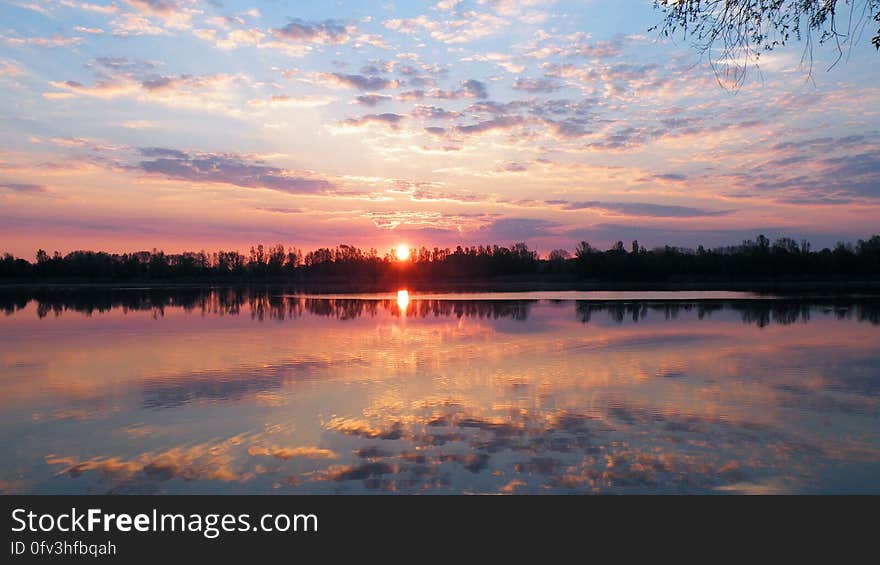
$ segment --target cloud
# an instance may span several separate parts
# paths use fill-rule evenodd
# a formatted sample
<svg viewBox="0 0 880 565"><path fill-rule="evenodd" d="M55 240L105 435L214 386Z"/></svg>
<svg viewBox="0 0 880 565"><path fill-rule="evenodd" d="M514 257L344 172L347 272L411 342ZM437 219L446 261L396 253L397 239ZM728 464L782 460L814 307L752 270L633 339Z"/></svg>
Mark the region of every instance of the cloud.
<svg viewBox="0 0 880 565"><path fill-rule="evenodd" d="M687 180L687 176L683 174L677 173L662 173L651 176L651 178L663 181L673 181L671 182L685 181Z"/></svg>
<svg viewBox="0 0 880 565"><path fill-rule="evenodd" d="M219 49L226 50L235 49L244 46L258 46L262 44L267 35L260 30L253 27L249 29L236 29L227 33L225 37L218 37L216 30L196 30L195 35L207 41L213 41L215 46Z"/></svg>
<svg viewBox="0 0 880 565"><path fill-rule="evenodd" d="M591 44L583 42L576 45L572 48L572 53L590 58L607 58L619 56L621 53L621 43L618 39L617 41L599 41Z"/></svg>
<svg viewBox="0 0 880 565"><path fill-rule="evenodd" d="M689 136L712 135L717 135L725 131L750 128L763 125L765 121L758 119L752 119L739 122L717 123L709 123L700 118L696 118L692 120L679 120L675 119L663 120L658 124L643 120L635 125L627 125L617 128L612 126L601 132L586 145L588 149L599 151L626 151L636 149L652 142Z"/></svg>
<svg viewBox="0 0 880 565"><path fill-rule="evenodd" d="M580 138L590 134L586 127L588 120L581 118L571 118L563 120L555 120L545 119L544 122L548 128L551 135L557 139L563 140L567 140Z"/></svg>
<svg viewBox="0 0 880 565"><path fill-rule="evenodd" d="M280 40L296 43L313 43L335 45L347 43L350 39L353 28L329 19L322 22L307 22L299 19L295 19L283 27L271 30L272 34Z"/></svg>
<svg viewBox="0 0 880 565"><path fill-rule="evenodd" d="M403 92L397 95L397 99L400 101L407 101L420 100L424 99L427 95L424 90L412 90Z"/></svg>
<svg viewBox="0 0 880 565"><path fill-rule="evenodd" d="M673 205L666 205L638 202L609 202L593 201L573 202L566 200L549 200L545 202L550 205L559 206L564 210L580 210L591 209L604 211L627 216L636 216L674 218L710 217L728 215L734 210L724 210L720 211Z"/></svg>
<svg viewBox="0 0 880 565"><path fill-rule="evenodd" d="M23 194L30 194L45 193L49 192L45 186L41 185L25 183L10 183L0 182L0 189L6 190L11 192Z"/></svg>
<svg viewBox="0 0 880 565"><path fill-rule="evenodd" d="M56 35L51 37L4 37L3 40L10 45L19 45L28 46L47 47L51 48L58 47L71 47L83 42L83 38L79 37L64 37Z"/></svg>
<svg viewBox="0 0 880 565"><path fill-rule="evenodd" d="M460 229L474 229L482 225L482 218L470 216L466 214L445 214L438 212L378 211L380 212L368 212L364 214L379 230L393 230L402 237L406 233L418 234L424 237L435 237L441 240L447 240L458 235ZM412 200L423 200L414 196Z"/></svg>
<svg viewBox="0 0 880 565"><path fill-rule="evenodd" d="M188 0L124 0L130 5L145 15L155 17L161 20L170 27L183 28L187 28L193 14L200 13L200 11L184 7L184 3L192 3Z"/></svg>
<svg viewBox="0 0 880 565"><path fill-rule="evenodd" d="M581 66L568 63L548 63L541 64L546 76L562 79L570 86L579 88L586 93L602 91L606 98L617 97L630 97L642 94L646 95L657 96L660 89L673 83L675 77L670 68L664 68L652 63L636 63L626 62L591 64Z"/></svg>
<svg viewBox="0 0 880 565"><path fill-rule="evenodd" d="M142 155L149 157L168 157L176 159L187 159L188 155L186 152L174 149L157 147L147 147L139 150Z"/></svg>
<svg viewBox="0 0 880 565"><path fill-rule="evenodd" d="M0 77L16 77L22 75L24 71L22 69L20 65L13 61L0 59Z"/></svg>
<svg viewBox="0 0 880 565"><path fill-rule="evenodd" d="M854 194L876 198L880 198L880 151L871 151L858 154L853 154L829 158L819 161L820 166L823 167L823 176L830 181L834 180L835 185Z"/></svg>
<svg viewBox="0 0 880 565"><path fill-rule="evenodd" d="M442 11L451 11L457 9L458 5L462 3L462 0L441 0L435 4L435 8Z"/></svg>
<svg viewBox="0 0 880 565"><path fill-rule="evenodd" d="M392 49L392 46L387 43L382 35L376 34L369 34L363 33L356 36L353 41L353 45L357 48L361 48L365 45L388 50Z"/></svg>
<svg viewBox="0 0 880 565"><path fill-rule="evenodd" d="M105 14L114 14L118 12L118 8L115 4L105 5L101 5L83 2L78 5L81 10Z"/></svg>
<svg viewBox="0 0 880 565"><path fill-rule="evenodd" d="M365 65L360 69L360 73L366 75L375 75L392 72L399 65L398 61L392 61L376 60L378 61L373 61Z"/></svg>
<svg viewBox="0 0 880 565"><path fill-rule="evenodd" d="M127 13L121 15L110 22L113 31L113 35L120 37L139 36L155 36L169 34L166 29L153 23L149 18L133 13Z"/></svg>
<svg viewBox="0 0 880 565"><path fill-rule="evenodd" d="M152 72L157 67L153 62L123 57L105 57L98 57L93 60L93 64L115 73L136 74L140 74Z"/></svg>
<svg viewBox="0 0 880 565"><path fill-rule="evenodd" d="M810 138L793 141L786 141L775 144L772 149L779 151L816 151L827 152L832 150L854 146L860 146L870 141L866 135L851 135L839 138L832 137Z"/></svg>
<svg viewBox="0 0 880 565"><path fill-rule="evenodd" d="M264 99L252 99L248 101L248 105L255 108L270 107L285 107L310 108L328 105L335 101L334 99L326 96L313 96L293 97L286 94L277 94Z"/></svg>
<svg viewBox="0 0 880 565"><path fill-rule="evenodd" d="M474 235L480 238L487 238L491 241L510 242L526 241L530 239L554 235L554 231L560 226L554 222L542 219L520 218L503 218L494 221L490 224L476 231Z"/></svg>
<svg viewBox="0 0 880 565"><path fill-rule="evenodd" d="M43 93L45 99L61 99L77 97L84 97L110 99L120 97L133 97L141 101L155 102L172 107L187 107L200 110L222 111L231 114L240 112L243 101L238 91L240 87L249 85L248 78L241 75L216 74L212 75L164 75L155 73L156 63L121 57L98 57L88 65L94 70L97 80L90 85L74 80L52 81L48 84L61 91ZM317 100L302 101L304 106L314 102L318 104ZM278 98L275 102L282 103L284 99ZM288 100L292 105L295 100Z"/></svg>
<svg viewBox="0 0 880 565"><path fill-rule="evenodd" d="M453 19L439 21L433 20L426 15L422 15L412 18L389 19L383 23L386 28L403 34L412 35L422 32L427 32L431 38L444 43L451 44L467 43L492 36L503 28L510 24L509 20L492 14L473 11L461 11L456 13Z"/></svg>
<svg viewBox="0 0 880 565"><path fill-rule="evenodd" d="M332 459L336 458L336 454L330 450L311 446L303 447L269 447L251 446L248 450L248 454L252 456L270 456L279 459L286 460L294 458L317 459Z"/></svg>
<svg viewBox="0 0 880 565"><path fill-rule="evenodd" d="M359 104L364 105L370 107L374 107L380 104L388 101L392 99L391 96L372 93L358 96L354 100Z"/></svg>
<svg viewBox="0 0 880 565"><path fill-rule="evenodd" d="M472 79L462 82L460 90L470 97L479 98L487 98L488 96L486 85L479 81Z"/></svg>
<svg viewBox="0 0 880 565"><path fill-rule="evenodd" d="M528 123L528 119L518 116L502 116L482 121L469 125L457 126L454 128L455 132L467 135L483 133L495 131L502 131L514 129L522 126Z"/></svg>
<svg viewBox="0 0 880 565"><path fill-rule="evenodd" d="M856 200L880 199L880 151L873 149L876 142L876 135L850 135L841 137L828 137L779 142L766 152L768 158L760 161L747 169L728 174L725 179L729 187L723 195L735 198L771 198L780 203L800 205L834 205L849 204Z"/></svg>
<svg viewBox="0 0 880 565"><path fill-rule="evenodd" d="M498 115L499 114L508 114L528 106L529 103L525 101L513 101L506 103L500 103L495 101L488 100L479 102L472 104L465 109L469 113L477 113Z"/></svg>
<svg viewBox="0 0 880 565"><path fill-rule="evenodd" d="M384 125L396 129L404 118L402 115L391 113L383 113L381 114L370 114L355 118L344 120L337 125L344 127L360 127L372 124Z"/></svg>
<svg viewBox="0 0 880 565"><path fill-rule="evenodd" d="M530 78L517 78L512 87L516 90L520 90L532 93L546 93L553 92L560 89L561 85L556 81L545 78L538 79Z"/></svg>
<svg viewBox="0 0 880 565"><path fill-rule="evenodd" d="M628 38L624 36L618 36L611 40L605 40L593 41L589 34L580 32L559 38L547 35L541 38L527 49L525 56L537 59L545 59L553 57L562 58L584 57L590 59L603 59L616 57L622 55L622 47Z"/></svg>
<svg viewBox="0 0 880 565"><path fill-rule="evenodd" d="M516 162L507 162L502 165L499 169L499 172L518 173L527 171L529 168L527 164Z"/></svg>
<svg viewBox="0 0 880 565"><path fill-rule="evenodd" d="M175 0L126 0L127 3L143 12L153 15L162 16L167 16L177 12L180 8L180 4Z"/></svg>
<svg viewBox="0 0 880 565"><path fill-rule="evenodd" d="M488 92L485 83L474 79L462 81L458 89L451 91L438 90L430 93L430 97L441 99L453 99L474 98L483 99L488 98Z"/></svg>
<svg viewBox="0 0 880 565"><path fill-rule="evenodd" d="M141 148L141 154L151 159L140 161L135 167L145 173L162 176L169 179L205 184L225 184L248 188L259 188L273 190L290 194L313 194L326 192L333 188L332 184L326 180L305 175L301 172L288 170L272 166L261 160L234 153L191 153L173 149L159 148Z"/></svg>
<svg viewBox="0 0 880 565"><path fill-rule="evenodd" d="M305 213L307 210L300 208L290 208L268 207L257 207L256 210L264 212L280 214L289 214L293 215Z"/></svg>
<svg viewBox="0 0 880 565"><path fill-rule="evenodd" d="M102 98L113 98L119 96L130 95L137 92L140 88L139 84L124 77L119 77L106 80L100 80L90 86L84 84L77 81L70 80L62 82L50 81L51 86L65 92L47 92L42 95L47 99L66 98L76 96L84 96Z"/></svg>
<svg viewBox="0 0 880 565"><path fill-rule="evenodd" d="M191 5L191 0L124 0L138 12L124 14L110 23L114 28L114 35L159 35L167 33L166 28L181 30L190 29L192 16L203 13L198 9L185 6L184 4ZM154 18L160 22L160 26L154 25L150 18Z"/></svg>
<svg viewBox="0 0 880 565"><path fill-rule="evenodd" d="M439 107L416 104L411 113L412 116L416 118L438 120L455 119L461 116L460 112L450 111Z"/></svg>
<svg viewBox="0 0 880 565"><path fill-rule="evenodd" d="M155 121L149 120L126 120L119 123L120 126L127 129L150 129L160 127L160 123Z"/></svg>
<svg viewBox="0 0 880 565"><path fill-rule="evenodd" d="M473 61L490 62L504 69L508 72L514 74L522 73L525 69L525 65L513 63L511 55L503 53L493 52L487 53L476 53L466 58L462 59L464 61Z"/></svg>
<svg viewBox="0 0 880 565"><path fill-rule="evenodd" d="M367 76L355 74L327 73L320 73L318 77L329 84L351 88L355 88L362 91L372 91L397 88L401 83L396 80L392 80L377 76Z"/></svg>
<svg viewBox="0 0 880 565"><path fill-rule="evenodd" d="M414 114L429 117L453 119L465 116L483 118L474 123L460 123L448 128L431 127L426 129L427 133L437 136L462 135L469 135L498 130L510 130L530 126L528 134L533 135L543 134L557 141L567 141L584 137L593 133L586 128L593 121L592 112L596 100L589 98L577 102L563 99L557 100L542 100L538 99L514 100L504 103L488 100L473 103L462 112L450 113L437 108L432 115L427 112L428 107L416 106Z"/></svg>
<svg viewBox="0 0 880 565"><path fill-rule="evenodd" d="M135 97L141 101L158 103L171 107L184 107L201 111L220 111L228 115L241 112L243 102L237 88L249 82L245 76L220 74L212 75L170 75L142 74L137 71L111 73L89 85L76 81L70 80L62 82L50 81L50 85L61 91L43 93L43 97L49 99L58 99L71 98L76 96L109 99L128 96Z"/></svg>
<svg viewBox="0 0 880 565"><path fill-rule="evenodd" d="M746 172L740 178L748 184L742 193L751 196L768 196L775 197L783 202L802 204L823 204L846 203L854 197L880 198L880 152L874 151L833 157L805 159L804 165L812 169L807 175L798 168L793 170L786 165L784 159L766 164L764 170L752 173Z"/></svg>
<svg viewBox="0 0 880 565"><path fill-rule="evenodd" d="M88 145L92 142L87 138L75 137L55 137L50 139L51 142L57 145L67 147L83 147Z"/></svg>

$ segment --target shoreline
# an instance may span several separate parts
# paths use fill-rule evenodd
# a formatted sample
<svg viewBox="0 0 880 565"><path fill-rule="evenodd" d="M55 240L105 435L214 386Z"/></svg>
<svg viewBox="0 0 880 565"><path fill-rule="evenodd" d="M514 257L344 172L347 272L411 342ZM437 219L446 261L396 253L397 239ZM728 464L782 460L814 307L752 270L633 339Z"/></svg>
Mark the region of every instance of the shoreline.
<svg viewBox="0 0 880 565"><path fill-rule="evenodd" d="M556 291L562 292L577 291L652 291L681 292L718 291L790 294L806 293L868 293L874 296L880 295L880 280L796 280L708 281L680 281L658 282L562 281L499 280L495 281L448 281L444 282L416 281L383 282L370 284L356 284L341 281L301 282L277 281L84 281L60 281L0 282L0 292L32 291L157 290L226 288L233 289L277 289L292 293L313 294L385 293L404 289L414 292L502 293Z"/></svg>

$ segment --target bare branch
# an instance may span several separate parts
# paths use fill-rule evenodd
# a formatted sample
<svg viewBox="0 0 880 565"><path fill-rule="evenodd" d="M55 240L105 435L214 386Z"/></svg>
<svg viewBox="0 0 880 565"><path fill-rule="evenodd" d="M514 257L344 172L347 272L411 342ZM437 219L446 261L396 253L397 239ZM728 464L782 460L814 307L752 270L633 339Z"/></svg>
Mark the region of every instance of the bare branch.
<svg viewBox="0 0 880 565"><path fill-rule="evenodd" d="M829 68L834 67L851 48L865 26L871 21L880 22L880 0L654 0L654 6L664 13L663 23L651 29L667 37L681 33L702 54L706 55L720 82L730 84L737 88L744 83L749 66L756 66L762 53L787 44L793 40L805 42L801 64L808 63L809 73L812 77L813 35L817 36L819 44L832 43L837 51L837 57ZM880 28L870 42L880 51Z"/></svg>

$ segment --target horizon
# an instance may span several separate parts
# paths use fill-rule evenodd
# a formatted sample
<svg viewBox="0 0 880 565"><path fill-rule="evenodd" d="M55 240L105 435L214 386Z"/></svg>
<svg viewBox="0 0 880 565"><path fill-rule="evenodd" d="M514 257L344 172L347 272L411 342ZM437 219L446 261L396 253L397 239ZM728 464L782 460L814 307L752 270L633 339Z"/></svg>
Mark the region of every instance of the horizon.
<svg viewBox="0 0 880 565"><path fill-rule="evenodd" d="M761 55L760 66L739 88L722 88L709 62L686 41L647 31L663 19L648 1L605 2L486 0L388 4L174 0L122 0L92 3L51 0L39 3L3 2L0 12L8 27L0 32L0 118L5 126L0 134L0 251L31 258L40 247L49 251L159 249L247 249L254 241L293 241L304 250L343 240L363 249L525 243L544 254L585 240L604 250L618 240L683 247L735 245L760 233L770 238L808 239L817 249L872 236L880 216L880 122L876 51L866 40L847 45L841 61L833 45L814 46L812 74L799 61L805 45L797 42Z"/></svg>
<svg viewBox="0 0 880 565"><path fill-rule="evenodd" d="M162 253L168 256L192 253L205 253L208 258L221 252L235 252L247 257L251 250L261 246L267 251L280 245L287 251L296 251L300 258L319 249L328 249L333 250L343 247L351 247L367 253L376 252L376 256L383 260L389 258L397 262L418 261L418 254L414 252L424 249L429 251L436 249L453 252L457 246L453 247L429 244L414 246L401 242L386 249L374 247L362 248L358 246L340 242L334 245L323 245L312 248L306 248L293 244L275 243L257 243L247 246L243 249L209 249L204 246L170 251L154 246L147 249L110 250L104 249L74 249L64 252L39 247L29 255L17 255L0 249L0 256L11 255L17 259L25 259L33 263L28 257L36 257L40 251L45 251L50 259L57 252L63 257L72 253L105 253L112 256L133 255L143 253ZM735 249L749 243L755 244L755 239L749 238L741 241L712 246L705 246L699 242L689 246L658 244L649 246L638 240L618 240L609 246L594 245L587 241L596 252L612 251L615 243L623 243L624 252L630 253L631 244L638 241L643 251L661 250L666 246L682 252L695 252L699 247L703 247L708 251ZM534 248L527 242L515 242L511 245L495 244L460 244L461 249L480 248L490 249L494 246L508 248L520 243L525 243L528 249L536 253L539 260L548 260L551 252L562 250L571 254L570 259L575 257L575 249L583 240L570 245L545 250ZM873 238L880 237L880 233L871 234L848 241L837 241L834 245L816 246L807 238L790 238L801 247L806 242L809 252L817 253L826 250L832 250L839 245L854 247L861 241L867 241ZM787 235L779 238L767 238L770 245ZM754 237L767 236L759 233Z"/></svg>

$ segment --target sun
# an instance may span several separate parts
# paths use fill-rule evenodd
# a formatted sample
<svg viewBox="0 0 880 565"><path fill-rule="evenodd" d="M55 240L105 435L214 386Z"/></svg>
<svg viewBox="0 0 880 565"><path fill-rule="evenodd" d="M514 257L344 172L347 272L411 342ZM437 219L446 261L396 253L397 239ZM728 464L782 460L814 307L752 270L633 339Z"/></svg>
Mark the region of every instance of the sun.
<svg viewBox="0 0 880 565"><path fill-rule="evenodd" d="M410 248L405 244L401 244L397 246L395 252L396 256L399 261L407 261L410 257Z"/></svg>

